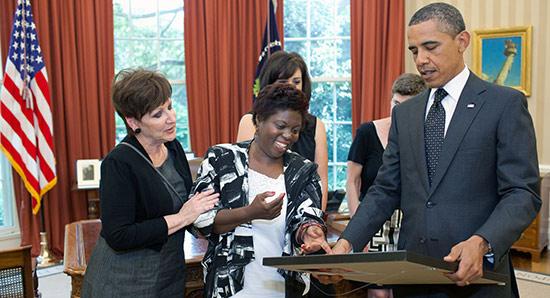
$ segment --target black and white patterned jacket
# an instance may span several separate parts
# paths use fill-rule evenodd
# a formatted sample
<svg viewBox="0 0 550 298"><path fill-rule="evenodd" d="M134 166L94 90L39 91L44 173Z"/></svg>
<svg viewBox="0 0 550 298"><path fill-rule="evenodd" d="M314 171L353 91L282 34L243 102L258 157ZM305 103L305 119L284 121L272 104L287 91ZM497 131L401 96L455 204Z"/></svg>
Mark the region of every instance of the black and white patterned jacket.
<svg viewBox="0 0 550 298"><path fill-rule="evenodd" d="M209 148L198 173L198 177L191 191L191 195L210 187L220 193L220 200L216 208L198 217L194 224L195 229L201 234L207 237L209 242L208 248L202 263L204 268L205 284L205 297L230 297L243 288L244 267L254 259L254 252L251 222L241 224L231 231L223 234L217 234L211 233L215 217L218 210L242 207L248 205L248 153L250 141L240 143L234 144L221 144ZM287 207L285 237L283 251L283 255L299 255L299 245L295 239L295 234L301 225L310 222L316 222L324 225L320 208L321 188L320 179L317 173L317 165L295 153L289 151L283 155L284 163L284 172L287 200ZM293 272L281 271L280 272L287 280L291 278L303 282L303 275Z"/></svg>

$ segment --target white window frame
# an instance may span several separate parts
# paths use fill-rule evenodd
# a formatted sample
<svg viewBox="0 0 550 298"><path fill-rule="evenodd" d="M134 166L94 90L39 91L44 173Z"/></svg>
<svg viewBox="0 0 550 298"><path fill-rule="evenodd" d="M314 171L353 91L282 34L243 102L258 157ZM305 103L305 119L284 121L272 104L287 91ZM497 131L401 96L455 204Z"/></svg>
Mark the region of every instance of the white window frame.
<svg viewBox="0 0 550 298"><path fill-rule="evenodd" d="M1 167L0 178L0 182L3 185L1 194L3 199L2 203L4 208L4 212L11 211L9 217L10 220L9 225L4 226L0 226L0 241L4 240L15 239L20 237L20 230L17 210L15 202L15 197L13 191L12 168L6 157L2 153L2 157L0 159Z"/></svg>

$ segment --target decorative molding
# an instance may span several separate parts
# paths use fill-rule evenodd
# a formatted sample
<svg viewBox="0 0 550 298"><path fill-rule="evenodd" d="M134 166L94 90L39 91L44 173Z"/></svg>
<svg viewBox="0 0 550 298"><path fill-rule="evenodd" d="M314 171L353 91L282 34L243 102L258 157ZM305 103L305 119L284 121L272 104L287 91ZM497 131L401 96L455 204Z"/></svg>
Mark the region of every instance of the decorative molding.
<svg viewBox="0 0 550 298"><path fill-rule="evenodd" d="M539 169L541 176L543 176L547 174L550 174L550 164L539 164Z"/></svg>

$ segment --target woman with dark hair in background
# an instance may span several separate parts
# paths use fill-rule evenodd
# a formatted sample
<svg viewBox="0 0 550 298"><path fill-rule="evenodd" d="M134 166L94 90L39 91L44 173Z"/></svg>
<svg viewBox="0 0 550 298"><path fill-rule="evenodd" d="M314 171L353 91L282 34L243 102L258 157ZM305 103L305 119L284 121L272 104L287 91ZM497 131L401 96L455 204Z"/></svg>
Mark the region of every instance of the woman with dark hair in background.
<svg viewBox="0 0 550 298"><path fill-rule="evenodd" d="M206 297L300 297L309 278L306 274L279 271L275 268L263 266L261 261L266 257L311 253L322 249L330 251L326 238L326 229L320 208L321 186L316 164L289 150L298 139L307 113L308 103L306 96L292 85L283 83L275 83L263 88L253 106L252 119L255 129L253 139L234 144L221 144L209 148L200 169L191 193L196 193L205 189L213 188L221 194L219 204L212 210L198 217L194 225L201 233L208 237L209 245L203 260Z"/></svg>
<svg viewBox="0 0 550 298"><path fill-rule="evenodd" d="M124 121L128 134L103 160L101 166L100 197L102 230L87 267L82 289L82 297L185 297L185 262L183 246L186 225L191 225L200 214L213 208L219 195L211 189L188 197L192 184L188 162L182 147L176 139L176 118L171 99L172 88L165 77L153 71L138 69L121 71L115 77L112 89L112 102L118 114Z"/></svg>
<svg viewBox="0 0 550 298"><path fill-rule="evenodd" d="M321 209L325 211L328 198L328 152L325 125L320 119L306 112L304 120L304 125L298 141L289 149L318 164L318 173L321 179L322 187L322 192ZM271 55L262 69L259 77L260 85L260 90L266 86L278 82L284 82L293 85L305 94L308 104L311 98L311 82L307 66L301 56L296 53L290 53L282 51L277 51ZM251 113L247 113L241 118L238 131L237 142L253 139L255 130Z"/></svg>

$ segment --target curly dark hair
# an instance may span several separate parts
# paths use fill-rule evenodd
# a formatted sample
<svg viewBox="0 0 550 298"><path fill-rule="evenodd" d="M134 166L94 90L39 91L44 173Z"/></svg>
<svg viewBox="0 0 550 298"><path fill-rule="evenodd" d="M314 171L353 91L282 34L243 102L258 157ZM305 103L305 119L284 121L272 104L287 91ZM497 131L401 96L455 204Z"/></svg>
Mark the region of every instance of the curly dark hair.
<svg viewBox="0 0 550 298"><path fill-rule="evenodd" d="M259 76L260 86L260 90L267 86L276 82L282 79L288 79L295 73L297 69L300 69L302 74L302 91L306 96L307 101L309 102L311 95L311 81L307 66L303 58L298 54L293 52L277 51L271 55L262 69Z"/></svg>
<svg viewBox="0 0 550 298"><path fill-rule="evenodd" d="M292 85L287 83L275 83L267 86L261 90L252 107L252 120L255 126L260 122L265 120L278 112L290 110L298 112L302 117L302 128L309 106L309 102L304 93L296 88Z"/></svg>
<svg viewBox="0 0 550 298"><path fill-rule="evenodd" d="M126 122L126 117L134 118L139 120L146 114L165 103L172 96L172 88L165 76L155 71L139 68L134 69L125 69L120 71L114 78L111 90L111 96L113 105L117 113L124 120L128 134L133 135L133 131Z"/></svg>

